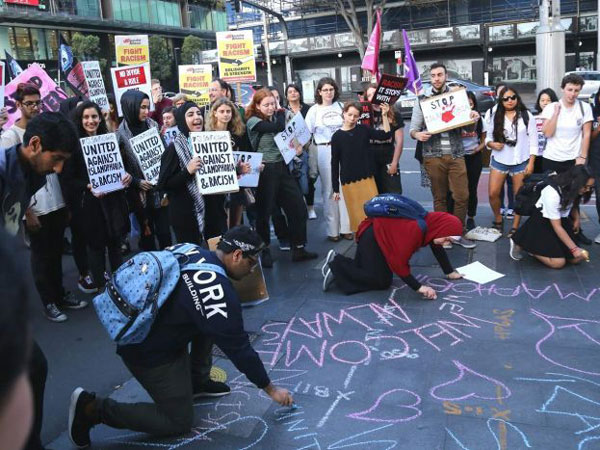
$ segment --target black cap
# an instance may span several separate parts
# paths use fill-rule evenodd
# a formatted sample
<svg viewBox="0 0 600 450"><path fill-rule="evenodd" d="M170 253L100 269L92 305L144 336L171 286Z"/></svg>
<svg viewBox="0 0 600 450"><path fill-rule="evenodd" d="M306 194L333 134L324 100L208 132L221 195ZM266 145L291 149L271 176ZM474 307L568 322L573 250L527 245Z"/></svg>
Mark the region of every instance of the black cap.
<svg viewBox="0 0 600 450"><path fill-rule="evenodd" d="M256 231L247 226L241 225L243 226L237 226L227 231L221 238L216 248L223 251L226 253L230 253L238 249L242 250L244 256L251 255L256 255L265 248L264 243Z"/></svg>

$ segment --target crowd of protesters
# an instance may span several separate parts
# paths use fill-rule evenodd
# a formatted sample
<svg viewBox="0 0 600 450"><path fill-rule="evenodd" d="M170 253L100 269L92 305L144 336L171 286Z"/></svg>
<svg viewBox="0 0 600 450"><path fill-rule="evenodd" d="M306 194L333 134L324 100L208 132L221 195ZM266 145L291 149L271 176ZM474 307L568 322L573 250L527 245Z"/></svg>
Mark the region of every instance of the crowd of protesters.
<svg viewBox="0 0 600 450"><path fill-rule="evenodd" d="M63 284L62 259L66 228L70 228L71 249L78 273L77 288L87 294L102 292L112 272L119 267L136 239L139 251L163 249L182 242L205 247L209 237L230 236L237 244L223 244L216 255L229 274L246 274L259 257L265 269L274 265L270 244L273 226L281 250L290 251L292 262L312 260L319 256L308 249L307 221L318 218L314 206L315 184L320 180L327 240L356 239L359 249L354 260L330 252L323 267L325 291L334 281L345 294L390 287L393 272L426 298L435 299L435 292L412 277L408 263L413 252L428 244L449 279L459 278L444 252L454 244L470 249L476 245L464 235L475 228L484 151L491 152L488 190L493 219L488 225L503 233L505 220L513 219L507 231L511 259L521 260L525 251L551 269L584 260L588 254L579 246L592 243L581 231L580 204L588 200L600 173L600 128L592 129L599 112L577 98L584 83L581 77L571 74L562 79L562 96L547 88L539 93L533 112L528 110L515 86L497 85L497 103L481 118L474 93L468 92L473 124L436 134L428 132L419 102L413 107L409 135L418 142L424 176L429 180L435 214L429 214L427 234L412 223L366 218L362 204L380 193L402 193L399 162L403 150L404 122L397 110L388 104L370 105L370 123L359 123L366 103L373 99L377 85L367 85L361 101L339 102L340 90L334 79L322 78L315 87L315 105L305 105L299 85L287 85L283 98L274 86L257 90L246 108L236 101L233 88L220 78L211 82L208 105L200 106L181 94L171 100L164 96L159 80L152 80L152 100L143 91L127 91L120 99L121 118L113 98L107 112L88 99L73 97L64 101L58 113L41 112L41 95L36 85L22 84L15 92L20 118L1 134L0 171L0 222L8 235L18 235L30 247L31 273L47 318L55 323L67 321L66 309L84 309L89 302L76 298ZM206 131L229 131L233 150L261 152L262 162L258 186L232 194L202 195L194 178L203 162L191 152L189 134ZM89 429L102 420L112 426L171 434L189 430L190 415L176 420L153 408L150 419L137 410L91 396L84 390L77 391L74 407L87 409L79 413L75 441L89 445ZM122 189L103 195L93 192L79 139L115 132L126 173ZM29 375L35 402L28 448L41 448L39 436L46 369L45 356L33 341L29 365L20 360L9 381L16 390L25 371ZM158 183L147 182L129 140L152 128L158 129L165 142ZM508 214L503 204L505 185L514 196L533 174L546 174L546 183L531 217L522 224L519 214ZM274 138L296 114L302 114L312 138L305 146L297 145L294 159L287 165ZM288 392L271 385L253 352L237 355L254 382L282 405L292 403ZM430 69L431 86L421 99L450 92L445 65L433 64ZM230 389L221 383L186 386L186 394L225 395ZM136 377L142 380L147 373L136 366L142 356L125 348L119 351ZM211 364L204 359L213 341L207 339L196 370L206 374ZM248 163L236 167L239 176L249 170ZM6 113L1 112L0 124L7 123ZM190 365L185 357L176 364Z"/></svg>

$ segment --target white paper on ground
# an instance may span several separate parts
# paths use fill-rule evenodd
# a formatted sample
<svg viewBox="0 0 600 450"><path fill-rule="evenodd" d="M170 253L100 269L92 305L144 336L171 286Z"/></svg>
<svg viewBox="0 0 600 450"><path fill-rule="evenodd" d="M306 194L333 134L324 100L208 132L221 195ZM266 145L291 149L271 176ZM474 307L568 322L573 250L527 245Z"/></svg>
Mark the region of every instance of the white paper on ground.
<svg viewBox="0 0 600 450"><path fill-rule="evenodd" d="M466 279L475 282L479 284L485 284L505 276L505 275L495 271L487 267L478 261L472 263L462 267L455 269Z"/></svg>
<svg viewBox="0 0 600 450"><path fill-rule="evenodd" d="M494 242L500 238L502 234L499 230L492 228L487 228L478 226L470 231L465 235L465 239L484 241L490 242Z"/></svg>

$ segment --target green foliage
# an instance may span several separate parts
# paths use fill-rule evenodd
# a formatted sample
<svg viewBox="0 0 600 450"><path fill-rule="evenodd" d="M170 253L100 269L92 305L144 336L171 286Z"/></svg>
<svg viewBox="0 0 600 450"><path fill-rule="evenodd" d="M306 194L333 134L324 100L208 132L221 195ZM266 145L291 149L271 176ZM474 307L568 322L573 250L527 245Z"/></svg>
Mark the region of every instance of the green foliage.
<svg viewBox="0 0 600 450"><path fill-rule="evenodd" d="M159 36L153 35L149 37L150 63L152 77L163 81L172 76L172 56L167 45L166 39Z"/></svg>
<svg viewBox="0 0 600 450"><path fill-rule="evenodd" d="M100 44L100 38L95 35L85 35L76 31L72 36L71 43L73 54L81 61L99 61L101 70L105 70L108 61L104 58L100 58L101 51Z"/></svg>
<svg viewBox="0 0 600 450"><path fill-rule="evenodd" d="M204 49L204 41L200 38L196 36L189 35L184 39L181 51L181 64L198 64L200 61L200 57L199 53Z"/></svg>

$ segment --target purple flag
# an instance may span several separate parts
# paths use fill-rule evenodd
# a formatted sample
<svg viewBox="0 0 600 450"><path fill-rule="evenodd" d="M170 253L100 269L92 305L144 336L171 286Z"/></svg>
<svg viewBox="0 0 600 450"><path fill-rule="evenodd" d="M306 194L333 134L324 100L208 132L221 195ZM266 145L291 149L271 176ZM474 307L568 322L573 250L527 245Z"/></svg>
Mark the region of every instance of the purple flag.
<svg viewBox="0 0 600 450"><path fill-rule="evenodd" d="M403 29L403 39L405 51L405 71L404 76L408 79L407 84L407 89L411 91L416 95L421 95L424 91L419 72L417 65L410 47L410 44L406 30Z"/></svg>

